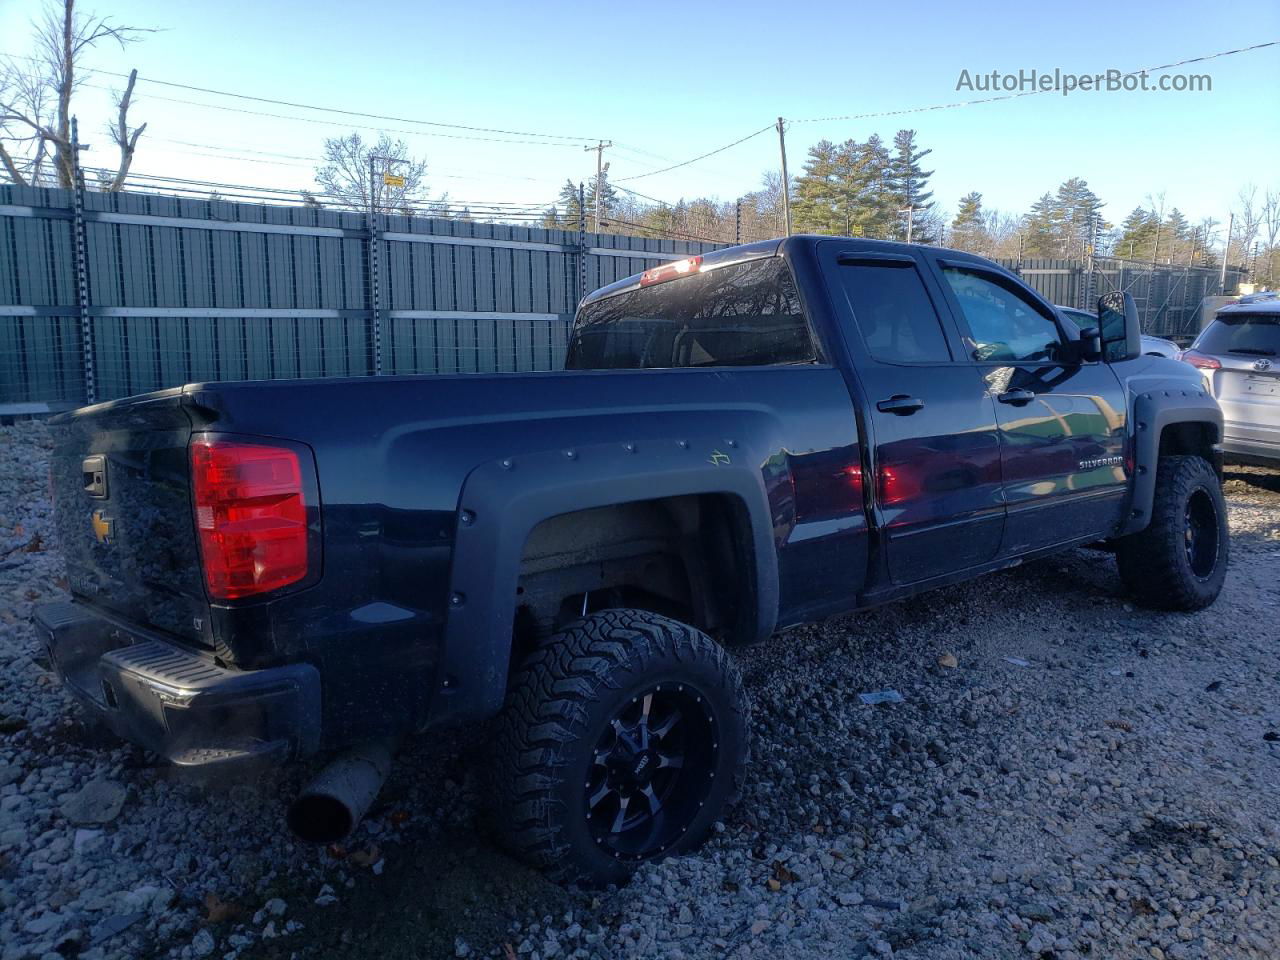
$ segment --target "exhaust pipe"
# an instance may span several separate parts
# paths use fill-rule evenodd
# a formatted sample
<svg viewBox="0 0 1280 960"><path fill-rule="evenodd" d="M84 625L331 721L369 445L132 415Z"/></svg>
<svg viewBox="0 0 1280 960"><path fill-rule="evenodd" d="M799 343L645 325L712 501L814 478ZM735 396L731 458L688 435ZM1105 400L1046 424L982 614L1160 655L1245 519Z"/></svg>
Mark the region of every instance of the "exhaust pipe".
<svg viewBox="0 0 1280 960"><path fill-rule="evenodd" d="M328 764L309 784L293 802L287 814L287 822L293 833L304 841L321 844L339 841L352 833L370 807L386 779L390 770L394 741L379 739L353 747Z"/></svg>

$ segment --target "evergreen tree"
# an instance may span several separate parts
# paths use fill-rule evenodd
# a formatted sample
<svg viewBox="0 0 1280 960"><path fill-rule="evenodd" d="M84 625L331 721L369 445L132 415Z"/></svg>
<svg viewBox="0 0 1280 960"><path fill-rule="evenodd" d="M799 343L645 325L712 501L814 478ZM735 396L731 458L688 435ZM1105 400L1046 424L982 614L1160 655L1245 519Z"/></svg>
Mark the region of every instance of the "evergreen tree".
<svg viewBox="0 0 1280 960"><path fill-rule="evenodd" d="M1190 254L1191 234L1189 222L1179 209L1174 207L1165 218L1159 254L1162 261L1167 258L1171 261L1184 263Z"/></svg>
<svg viewBox="0 0 1280 960"><path fill-rule="evenodd" d="M890 154L879 135L874 133L858 150L857 175L861 188L862 198L854 224L853 235L877 239L891 239L896 222L900 219L899 204L893 192L890 176Z"/></svg>
<svg viewBox="0 0 1280 960"><path fill-rule="evenodd" d="M1088 187L1083 178L1073 177L1062 183L1054 194L1046 193L1038 199L1024 221L1026 240L1025 253L1030 256L1064 258L1078 258L1084 256L1091 239L1095 215L1100 234L1109 227L1101 220L1100 213L1103 203Z"/></svg>
<svg viewBox="0 0 1280 960"><path fill-rule="evenodd" d="M971 252L984 252L988 250L990 242L982 206L982 194L974 190L960 199L958 212L951 225L951 234L947 244L951 247Z"/></svg>
<svg viewBox="0 0 1280 960"><path fill-rule="evenodd" d="M1152 255L1159 221L1153 213L1141 207L1135 207L1120 225L1120 235L1116 243L1115 252L1117 256L1133 259L1149 259Z"/></svg>
<svg viewBox="0 0 1280 960"><path fill-rule="evenodd" d="M1046 191L1033 205L1029 213L1024 220L1024 251L1027 256L1046 257L1054 255L1057 236L1057 226L1055 220L1055 202L1053 196Z"/></svg>
<svg viewBox="0 0 1280 960"><path fill-rule="evenodd" d="M1055 255L1062 257L1075 258L1083 257L1091 241L1095 215L1098 219L1099 233L1104 227L1100 213L1103 202L1089 189L1086 181L1074 176L1059 186L1055 200L1055 211L1059 240L1063 249Z"/></svg>
<svg viewBox="0 0 1280 960"><path fill-rule="evenodd" d="M793 227L798 232L826 234L844 234L844 219L840 207L848 185L847 165L838 146L824 138L809 148L803 171L795 180L794 194L791 206Z"/></svg>
<svg viewBox="0 0 1280 960"><path fill-rule="evenodd" d="M928 188L928 181L934 172L921 169L920 160L932 153L932 149L921 149L916 142L916 130L902 129L895 134L892 153L889 158L887 174L889 188L898 208L900 223L892 235L894 239L905 240L908 232L907 223L910 215L912 224L912 241L924 243L932 242L937 238L930 235L931 213L933 208L932 193Z"/></svg>

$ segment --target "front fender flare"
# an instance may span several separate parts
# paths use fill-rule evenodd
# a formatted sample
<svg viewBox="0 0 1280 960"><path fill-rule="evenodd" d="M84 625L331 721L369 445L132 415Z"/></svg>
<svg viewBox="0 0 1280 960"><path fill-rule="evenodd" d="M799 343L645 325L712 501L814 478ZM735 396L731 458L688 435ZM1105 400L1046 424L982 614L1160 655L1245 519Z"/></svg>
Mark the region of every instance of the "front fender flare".
<svg viewBox="0 0 1280 960"><path fill-rule="evenodd" d="M1212 426L1215 448L1222 441L1223 415L1215 399L1203 389L1183 384L1172 384L1147 389L1135 396L1133 407L1134 478L1130 505L1120 533L1126 535L1144 529L1151 521L1161 436L1167 426L1180 423L1203 423Z"/></svg>

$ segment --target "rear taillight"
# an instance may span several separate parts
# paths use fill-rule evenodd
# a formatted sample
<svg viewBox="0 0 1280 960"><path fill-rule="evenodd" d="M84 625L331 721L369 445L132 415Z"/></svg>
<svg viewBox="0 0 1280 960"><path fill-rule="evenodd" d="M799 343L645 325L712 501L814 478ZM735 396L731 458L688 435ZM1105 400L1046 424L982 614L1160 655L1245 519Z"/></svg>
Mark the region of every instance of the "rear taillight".
<svg viewBox="0 0 1280 960"><path fill-rule="evenodd" d="M1211 370L1221 369L1221 365L1220 361L1212 356L1208 356L1193 350L1186 350L1180 354L1179 359L1200 369Z"/></svg>
<svg viewBox="0 0 1280 960"><path fill-rule="evenodd" d="M308 573L308 536L305 499L298 455L290 448L199 439L191 443L192 480L197 529L206 584L211 599L235 599L274 590L303 579Z"/></svg>

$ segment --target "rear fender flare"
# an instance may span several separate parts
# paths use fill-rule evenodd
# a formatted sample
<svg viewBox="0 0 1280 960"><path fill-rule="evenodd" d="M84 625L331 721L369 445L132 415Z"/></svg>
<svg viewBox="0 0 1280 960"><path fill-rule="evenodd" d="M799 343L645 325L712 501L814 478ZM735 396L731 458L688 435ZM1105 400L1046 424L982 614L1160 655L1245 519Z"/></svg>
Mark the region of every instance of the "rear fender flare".
<svg viewBox="0 0 1280 960"><path fill-rule="evenodd" d="M520 564L524 546L532 530L542 521L561 514L610 505L684 495L719 494L734 496L742 505L750 527L752 584L743 586L754 593L754 640L770 636L776 623L779 595L777 557L763 476L757 465L767 458L719 438L603 444L527 454L483 463L468 475L460 495L443 651L429 721L477 719L496 714L505 696Z"/></svg>

